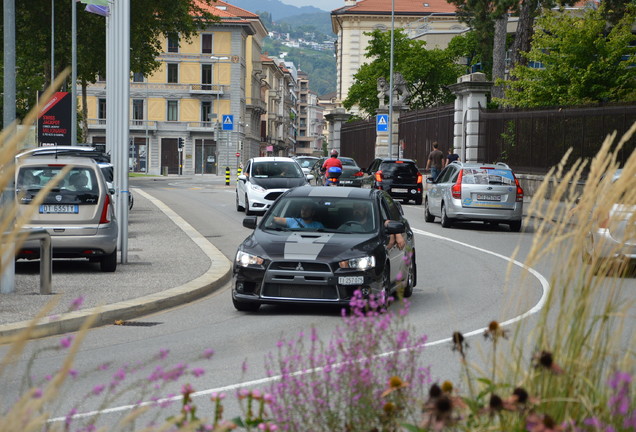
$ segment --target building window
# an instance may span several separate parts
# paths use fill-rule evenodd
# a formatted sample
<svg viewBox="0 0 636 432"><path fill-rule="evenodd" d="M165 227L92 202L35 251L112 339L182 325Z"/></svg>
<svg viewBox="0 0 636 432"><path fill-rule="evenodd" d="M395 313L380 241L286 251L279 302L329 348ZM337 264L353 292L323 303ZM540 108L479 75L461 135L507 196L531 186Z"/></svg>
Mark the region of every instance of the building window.
<svg viewBox="0 0 636 432"><path fill-rule="evenodd" d="M201 104L201 122L205 125L210 125L210 121L211 121L210 117L211 111L211 102L209 101L202 101Z"/></svg>
<svg viewBox="0 0 636 432"><path fill-rule="evenodd" d="M214 51L212 50L213 44L213 35L211 34L202 34L201 45L202 43L201 52L204 54L210 54Z"/></svg>
<svg viewBox="0 0 636 432"><path fill-rule="evenodd" d="M178 101L176 100L168 100L167 103L167 121L178 121Z"/></svg>
<svg viewBox="0 0 636 432"><path fill-rule="evenodd" d="M132 102L132 111L133 125L143 125L144 113L144 99L134 99Z"/></svg>
<svg viewBox="0 0 636 432"><path fill-rule="evenodd" d="M170 83L177 83L179 82L178 71L178 64L176 63L168 63L167 66L167 82Z"/></svg>
<svg viewBox="0 0 636 432"><path fill-rule="evenodd" d="M139 72L135 72L133 75L133 82L144 82L144 77L143 73Z"/></svg>
<svg viewBox="0 0 636 432"><path fill-rule="evenodd" d="M212 65L210 64L202 64L201 67L201 78L202 90L206 90L208 91L212 90Z"/></svg>
<svg viewBox="0 0 636 432"><path fill-rule="evenodd" d="M168 35L167 40L167 48L168 48L167 52L172 53L178 53L179 51L179 39L178 34L173 33Z"/></svg>
<svg viewBox="0 0 636 432"><path fill-rule="evenodd" d="M106 123L106 100L105 98L101 98L99 99L98 100L98 124L103 125L107 124Z"/></svg>

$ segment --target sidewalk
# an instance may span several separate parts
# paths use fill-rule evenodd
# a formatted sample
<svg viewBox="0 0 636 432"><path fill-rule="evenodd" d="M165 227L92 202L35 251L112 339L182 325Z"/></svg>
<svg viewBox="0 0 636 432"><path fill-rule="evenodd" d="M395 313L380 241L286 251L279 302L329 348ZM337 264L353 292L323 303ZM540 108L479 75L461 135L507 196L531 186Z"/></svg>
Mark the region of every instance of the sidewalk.
<svg viewBox="0 0 636 432"><path fill-rule="evenodd" d="M229 280L231 273L231 263L223 254L184 220L162 203L139 189L134 189L135 203L129 215L128 248L128 262L124 264L119 263L115 273L101 273L98 264L81 263L74 266L54 261L52 281L52 295L39 295L39 261L20 261L16 263L15 290L12 294L0 294L0 344L4 337L13 335L26 327L31 319L51 301L58 302L51 311L37 323L33 337L42 337L76 331L88 316L96 314L95 326L112 324L118 320L129 320L188 302L209 294L220 287ZM83 302L78 310L66 313L77 298Z"/></svg>

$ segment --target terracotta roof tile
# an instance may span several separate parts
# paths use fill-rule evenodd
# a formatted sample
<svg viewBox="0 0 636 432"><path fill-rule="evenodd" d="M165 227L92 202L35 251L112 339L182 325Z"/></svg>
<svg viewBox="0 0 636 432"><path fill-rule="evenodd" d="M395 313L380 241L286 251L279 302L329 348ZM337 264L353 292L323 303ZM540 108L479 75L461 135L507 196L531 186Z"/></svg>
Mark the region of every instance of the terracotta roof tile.
<svg viewBox="0 0 636 432"><path fill-rule="evenodd" d="M422 15L430 13L454 13L456 10L455 6L450 4L445 0L394 0L394 10L395 14L413 14ZM385 0L360 0L353 6L347 6L332 11L332 13L339 14L362 14L369 13L382 14L391 13L392 2Z"/></svg>
<svg viewBox="0 0 636 432"><path fill-rule="evenodd" d="M258 15L240 8L236 6L221 0L217 0L210 5L208 5L199 0L195 0L195 3L202 9L222 19L225 18L234 18L255 19L259 19Z"/></svg>

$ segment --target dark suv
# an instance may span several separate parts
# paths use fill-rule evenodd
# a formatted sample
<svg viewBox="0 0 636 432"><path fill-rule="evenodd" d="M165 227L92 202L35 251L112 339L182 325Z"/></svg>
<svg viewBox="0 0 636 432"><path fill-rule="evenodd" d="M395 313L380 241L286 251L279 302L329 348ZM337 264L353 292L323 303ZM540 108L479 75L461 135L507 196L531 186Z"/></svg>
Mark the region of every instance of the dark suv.
<svg viewBox="0 0 636 432"><path fill-rule="evenodd" d="M394 199L401 199L405 203L412 199L418 205L422 205L423 195L423 177L418 168L415 161L407 159L400 159L378 158L374 160L366 171L369 176L366 181L372 188L384 190L390 194Z"/></svg>

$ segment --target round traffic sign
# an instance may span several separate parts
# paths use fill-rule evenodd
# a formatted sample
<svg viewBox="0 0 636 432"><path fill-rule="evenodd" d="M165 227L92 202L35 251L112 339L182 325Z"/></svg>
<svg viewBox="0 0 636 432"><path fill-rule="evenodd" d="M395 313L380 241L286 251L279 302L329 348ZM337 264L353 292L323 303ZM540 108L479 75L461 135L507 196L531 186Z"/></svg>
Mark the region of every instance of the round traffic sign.
<svg viewBox="0 0 636 432"><path fill-rule="evenodd" d="M240 153L238 151L236 154L236 157L240 157Z"/></svg>

